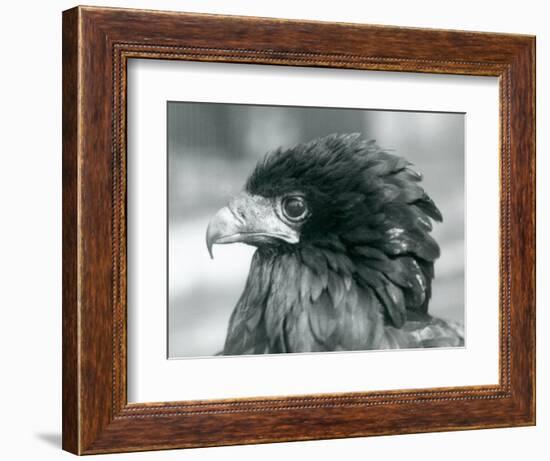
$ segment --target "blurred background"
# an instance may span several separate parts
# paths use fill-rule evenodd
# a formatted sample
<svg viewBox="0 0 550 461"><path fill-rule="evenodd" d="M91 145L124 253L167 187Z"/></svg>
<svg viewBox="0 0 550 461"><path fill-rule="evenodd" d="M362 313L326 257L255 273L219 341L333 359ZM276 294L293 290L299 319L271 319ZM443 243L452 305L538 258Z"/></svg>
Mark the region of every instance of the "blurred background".
<svg viewBox="0 0 550 461"><path fill-rule="evenodd" d="M430 313L446 319L464 323L464 215L465 127L464 114L350 109L243 105L210 103L168 102L168 357L173 358L214 355L222 350L229 318L244 286L254 248L240 244L214 246L215 260L210 260L205 243L205 234L208 223L213 214L241 189L257 161L267 152L280 146L287 147L332 133L360 132L366 139L375 139L380 146L406 158L424 175L423 187L436 203L444 216L443 223L434 225L433 235L441 246L441 258L436 262Z"/></svg>

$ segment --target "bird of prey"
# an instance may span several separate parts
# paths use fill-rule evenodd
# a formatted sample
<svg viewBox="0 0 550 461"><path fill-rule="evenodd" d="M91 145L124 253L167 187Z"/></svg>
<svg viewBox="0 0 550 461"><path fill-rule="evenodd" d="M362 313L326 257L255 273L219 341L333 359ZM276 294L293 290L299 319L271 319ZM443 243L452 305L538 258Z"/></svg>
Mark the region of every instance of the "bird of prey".
<svg viewBox="0 0 550 461"><path fill-rule="evenodd" d="M430 234L433 221L442 221L442 214L420 185L422 178L407 160L382 149L373 140L367 141L355 133L330 135L286 149L280 148L266 155L256 166L249 177L242 193L234 198L211 219L206 234L207 247L212 257L212 245L240 242L256 247L244 289L230 317L223 355L336 351L460 346L464 343L462 327L431 316L428 312L435 261L440 255L439 246Z"/></svg>

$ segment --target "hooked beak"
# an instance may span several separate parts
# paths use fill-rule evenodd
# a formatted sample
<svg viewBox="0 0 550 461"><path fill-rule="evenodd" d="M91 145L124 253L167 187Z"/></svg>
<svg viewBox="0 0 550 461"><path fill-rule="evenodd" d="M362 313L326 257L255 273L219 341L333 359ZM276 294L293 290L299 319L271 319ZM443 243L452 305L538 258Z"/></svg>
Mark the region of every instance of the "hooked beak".
<svg viewBox="0 0 550 461"><path fill-rule="evenodd" d="M206 244L211 258L213 259L213 244L226 244L238 242L255 245L281 240L291 244L299 242L299 233L280 219L276 211L274 201L264 197L242 193L215 214L209 223L206 233Z"/></svg>
<svg viewBox="0 0 550 461"><path fill-rule="evenodd" d="M215 243L222 244L226 244L240 241L242 227L240 220L236 217L229 207L230 206L226 206L221 208L210 221L207 229L206 238L207 247L211 258L213 259L213 253L212 248Z"/></svg>

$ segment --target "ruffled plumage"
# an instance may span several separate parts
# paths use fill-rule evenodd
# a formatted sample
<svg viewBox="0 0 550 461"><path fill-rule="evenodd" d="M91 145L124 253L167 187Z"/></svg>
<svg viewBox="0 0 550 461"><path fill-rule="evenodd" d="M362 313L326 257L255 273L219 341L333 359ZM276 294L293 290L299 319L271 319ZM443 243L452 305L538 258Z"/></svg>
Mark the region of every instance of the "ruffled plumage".
<svg viewBox="0 0 550 461"><path fill-rule="evenodd" d="M462 327L429 316L428 312L435 261L440 255L439 246L430 234L433 221L442 221L442 214L420 185L421 177L406 160L383 150L372 141L364 141L354 134L329 136L286 150L276 150L260 162L247 181L246 189L250 194L272 197L295 191L304 192L312 208L311 216L301 229L300 243L292 245L282 242L278 245L259 246L253 257L246 286L231 317L223 354L234 355L239 354L359 350L395 348L457 346L463 345Z"/></svg>

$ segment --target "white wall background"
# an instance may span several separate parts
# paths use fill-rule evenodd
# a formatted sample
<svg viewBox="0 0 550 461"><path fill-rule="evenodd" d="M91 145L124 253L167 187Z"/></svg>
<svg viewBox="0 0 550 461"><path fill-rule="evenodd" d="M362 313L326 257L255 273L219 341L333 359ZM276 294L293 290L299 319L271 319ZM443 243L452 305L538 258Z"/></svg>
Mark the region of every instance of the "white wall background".
<svg viewBox="0 0 550 461"><path fill-rule="evenodd" d="M4 459L70 459L71 455L60 451L61 396L61 11L74 6L72 1L4 2L0 21L2 63L0 77L0 271L0 346L2 351L0 389L2 404L0 411L0 456ZM550 231L550 220L543 212L550 199L550 181L543 182L544 175L550 175L548 160L542 154L548 147L549 137L543 128L550 125L550 97L545 83L550 79L550 16L543 1L464 1L458 2L422 1L364 2L349 0L335 2L257 1L253 0L111 1L99 2L88 0L88 4L203 12L473 30L537 34L538 175L538 427L369 438L117 455L117 459L155 460L272 459L362 459L460 460L487 457L503 461L521 458L540 460L548 458L550 430L550 365L550 340L544 335L548 321L548 283L544 286L550 252L542 237Z"/></svg>

